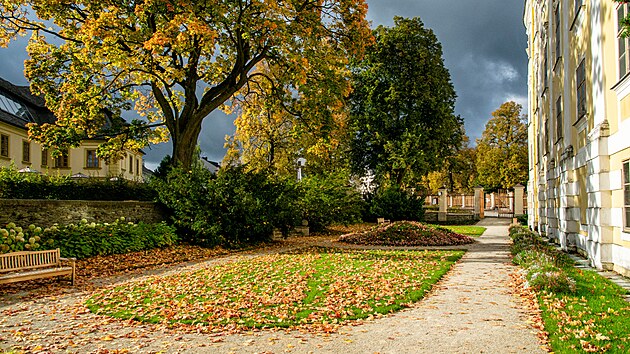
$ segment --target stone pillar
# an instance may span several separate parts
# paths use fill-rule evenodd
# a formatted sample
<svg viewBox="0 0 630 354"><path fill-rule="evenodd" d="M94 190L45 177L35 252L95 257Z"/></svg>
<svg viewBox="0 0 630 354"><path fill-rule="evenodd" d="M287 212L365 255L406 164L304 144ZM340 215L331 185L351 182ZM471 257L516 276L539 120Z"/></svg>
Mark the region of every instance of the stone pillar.
<svg viewBox="0 0 630 354"><path fill-rule="evenodd" d="M509 207L509 211L514 212L515 209L514 208L515 202L514 193L513 191L509 191L508 194Z"/></svg>
<svg viewBox="0 0 630 354"><path fill-rule="evenodd" d="M520 184L517 184L514 188L514 215L516 216L523 215L524 213L523 196L524 198L524 186Z"/></svg>
<svg viewBox="0 0 630 354"><path fill-rule="evenodd" d="M449 203L448 205L449 207L453 207L453 196L451 195L448 196Z"/></svg>
<svg viewBox="0 0 630 354"><path fill-rule="evenodd" d="M495 193L494 192L490 194L490 209L494 210L496 205L495 197Z"/></svg>
<svg viewBox="0 0 630 354"><path fill-rule="evenodd" d="M447 221L447 201L448 193L446 187L441 187L439 190L439 206L438 221Z"/></svg>
<svg viewBox="0 0 630 354"><path fill-rule="evenodd" d="M485 218L484 217L484 196L483 187L479 186L478 186L474 188L474 212L475 216L480 218L481 219Z"/></svg>
<svg viewBox="0 0 630 354"><path fill-rule="evenodd" d="M465 197L464 193L463 195L462 193L461 198L462 208L466 208Z"/></svg>

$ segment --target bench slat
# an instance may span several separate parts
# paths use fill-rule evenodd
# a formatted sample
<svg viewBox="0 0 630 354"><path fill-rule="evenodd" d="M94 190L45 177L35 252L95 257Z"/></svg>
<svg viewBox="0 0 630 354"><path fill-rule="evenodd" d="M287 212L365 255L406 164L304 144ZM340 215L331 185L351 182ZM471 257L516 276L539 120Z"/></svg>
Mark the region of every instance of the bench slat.
<svg viewBox="0 0 630 354"><path fill-rule="evenodd" d="M3 284L40 278L66 275L70 275L73 286L74 285L76 273L76 264L74 258L68 259L63 258L64 262L70 262L70 267L61 267L60 249L55 250L14 252L5 254L0 254L0 284Z"/></svg>
<svg viewBox="0 0 630 354"><path fill-rule="evenodd" d="M5 272L11 272L17 270L25 270L43 268L48 268L52 266L60 266L60 252L58 248L54 250L36 251L30 252L26 251L9 253L0 255L0 273Z"/></svg>
<svg viewBox="0 0 630 354"><path fill-rule="evenodd" d="M72 267L62 267L60 268L53 268L30 271L15 273L11 273L0 276L0 284L6 284L16 282L48 277L60 276L65 275L73 275L74 271Z"/></svg>

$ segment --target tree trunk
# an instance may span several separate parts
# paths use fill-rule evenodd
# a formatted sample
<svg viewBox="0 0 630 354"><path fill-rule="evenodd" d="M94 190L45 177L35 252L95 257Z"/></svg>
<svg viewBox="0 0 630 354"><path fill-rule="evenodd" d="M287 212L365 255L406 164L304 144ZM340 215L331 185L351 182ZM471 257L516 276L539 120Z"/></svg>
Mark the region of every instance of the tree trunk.
<svg viewBox="0 0 630 354"><path fill-rule="evenodd" d="M172 152L174 166L178 166L187 170L190 169L196 157L194 156L196 147L197 147L199 134L201 129L201 122L194 124L191 123L187 124L180 124L177 132L171 132L173 144L173 154Z"/></svg>

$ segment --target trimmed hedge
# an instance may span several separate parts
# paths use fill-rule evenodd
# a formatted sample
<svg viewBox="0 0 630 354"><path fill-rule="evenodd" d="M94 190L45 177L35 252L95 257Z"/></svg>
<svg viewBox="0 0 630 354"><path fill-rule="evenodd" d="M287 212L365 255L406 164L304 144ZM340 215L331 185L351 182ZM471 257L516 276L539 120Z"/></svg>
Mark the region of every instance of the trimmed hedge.
<svg viewBox="0 0 630 354"><path fill-rule="evenodd" d="M7 168L0 168L0 198L9 199L41 199L64 200L96 200L115 201L128 200L151 201L155 200L156 194L149 184L118 178L113 180L96 178L73 179L68 176L51 176L29 173L20 173L12 166Z"/></svg>
<svg viewBox="0 0 630 354"><path fill-rule="evenodd" d="M54 249L59 247L62 257L73 257L80 259L101 255L123 254L138 251L170 246L177 243L178 239L174 227L170 226L165 223L147 224L141 222L137 224L125 222L123 218L113 223L88 223L85 219L79 224L73 224L42 229L34 225L24 228L17 226L13 223L9 223L6 228L0 228L0 253L5 253L26 250Z"/></svg>

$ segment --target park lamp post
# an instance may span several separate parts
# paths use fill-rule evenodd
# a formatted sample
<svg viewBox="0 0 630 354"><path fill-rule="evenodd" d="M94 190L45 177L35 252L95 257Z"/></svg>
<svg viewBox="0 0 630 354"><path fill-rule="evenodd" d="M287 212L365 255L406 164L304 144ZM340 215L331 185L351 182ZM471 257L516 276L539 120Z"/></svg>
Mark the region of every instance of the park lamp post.
<svg viewBox="0 0 630 354"><path fill-rule="evenodd" d="M306 159L302 157L301 157L297 159L297 180L299 183L302 179L302 167L305 167L306 163Z"/></svg>

